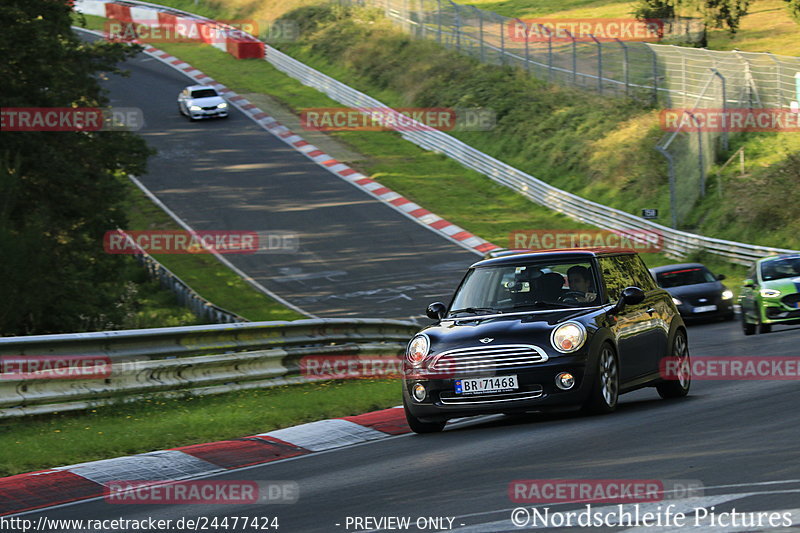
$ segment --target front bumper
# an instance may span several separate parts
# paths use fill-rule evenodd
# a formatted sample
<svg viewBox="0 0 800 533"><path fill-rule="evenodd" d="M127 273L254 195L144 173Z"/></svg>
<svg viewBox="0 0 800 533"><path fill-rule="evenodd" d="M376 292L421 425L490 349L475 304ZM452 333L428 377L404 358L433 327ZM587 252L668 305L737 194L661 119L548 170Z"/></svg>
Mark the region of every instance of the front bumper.
<svg viewBox="0 0 800 533"><path fill-rule="evenodd" d="M192 119L202 119L219 118L223 118L228 116L228 109L218 109L216 110L209 110L193 111L189 111L189 114Z"/></svg>
<svg viewBox="0 0 800 533"><path fill-rule="evenodd" d="M677 307L682 318L689 319L699 319L731 316L734 312L733 305L733 298L726 300L721 300L708 304L701 304L695 305L685 302ZM706 310L702 308L710 305L716 306L716 309Z"/></svg>
<svg viewBox="0 0 800 533"><path fill-rule="evenodd" d="M423 375L403 379L403 390L406 406L415 417L427 420L439 420L484 414L525 412L577 407L584 403L591 389L594 375L587 375L587 355L565 355L551 358L546 362L494 372L475 372L455 375L444 378L424 379ZM510 392L471 395L455 394L455 383L457 379L501 376L516 375L518 379L518 390ZM556 376L562 372L570 372L575 378L575 385L566 391L556 387ZM420 403L411 396L411 389L418 383L424 384L427 392L426 398Z"/></svg>

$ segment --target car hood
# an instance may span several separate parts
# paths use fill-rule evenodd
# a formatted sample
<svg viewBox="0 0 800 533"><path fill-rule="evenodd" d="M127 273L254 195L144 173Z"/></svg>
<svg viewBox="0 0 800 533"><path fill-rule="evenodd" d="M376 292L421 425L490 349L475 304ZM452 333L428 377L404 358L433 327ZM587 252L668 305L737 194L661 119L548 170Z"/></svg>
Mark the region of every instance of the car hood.
<svg viewBox="0 0 800 533"><path fill-rule="evenodd" d="M761 288L765 288L777 290L780 290L783 295L800 292L800 276L797 277L785 278L775 280L763 281L761 284Z"/></svg>
<svg viewBox="0 0 800 533"><path fill-rule="evenodd" d="M428 336L431 342L430 353L439 353L446 350L459 348L481 346L495 346L503 344L534 344L544 347L549 346L550 333L559 324L567 320L585 316L593 311L582 310L577 312L573 309L563 311L504 316L481 320L470 317L454 319L443 319L440 324L427 327L421 332ZM492 339L481 343L481 339ZM585 319L579 321L584 323Z"/></svg>
<svg viewBox="0 0 800 533"><path fill-rule="evenodd" d="M226 102L223 98L219 96L211 97L189 99L188 102L189 105L197 105L203 107L210 107L219 105L221 103Z"/></svg>
<svg viewBox="0 0 800 533"><path fill-rule="evenodd" d="M725 289L722 283L718 281L711 282L696 284L673 287L666 289L670 295L678 298L708 296L717 295Z"/></svg>

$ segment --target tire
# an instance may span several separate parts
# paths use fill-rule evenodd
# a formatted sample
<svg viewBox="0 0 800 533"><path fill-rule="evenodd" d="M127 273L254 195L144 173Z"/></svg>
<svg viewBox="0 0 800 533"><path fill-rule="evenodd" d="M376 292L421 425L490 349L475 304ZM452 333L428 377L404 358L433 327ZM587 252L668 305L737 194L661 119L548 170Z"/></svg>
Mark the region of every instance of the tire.
<svg viewBox="0 0 800 533"><path fill-rule="evenodd" d="M441 432L446 424L446 421L428 422L424 422L410 413L404 397L403 406L407 422L411 430L417 434L436 433Z"/></svg>
<svg viewBox="0 0 800 533"><path fill-rule="evenodd" d="M616 355L613 348L610 344L607 343L602 346L597 359L597 366L593 386L588 398L583 406L584 411L594 414L604 414L613 412L616 408L618 403L619 389L619 368Z"/></svg>
<svg viewBox="0 0 800 533"><path fill-rule="evenodd" d="M728 313L730 314L725 315L723 320L726 321L731 321L735 320L735 313L733 312Z"/></svg>
<svg viewBox="0 0 800 533"><path fill-rule="evenodd" d="M742 308L741 316L743 331L744 335L750 336L756 333L756 326L753 324L747 322L746 317L746 312Z"/></svg>
<svg viewBox="0 0 800 533"><path fill-rule="evenodd" d="M677 379L662 382L656 385L657 391L661 398L668 399L684 397L688 394L691 383L691 365L687 339L684 330L678 330L673 340L673 344L670 356L679 360L678 364L681 371Z"/></svg>

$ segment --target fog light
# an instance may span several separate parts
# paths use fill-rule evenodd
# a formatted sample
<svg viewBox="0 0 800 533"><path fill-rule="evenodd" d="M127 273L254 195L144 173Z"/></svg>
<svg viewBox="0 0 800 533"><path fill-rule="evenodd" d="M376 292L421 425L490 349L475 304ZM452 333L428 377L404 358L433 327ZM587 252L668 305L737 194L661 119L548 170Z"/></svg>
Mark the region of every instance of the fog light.
<svg viewBox="0 0 800 533"><path fill-rule="evenodd" d="M413 388L413 396L416 401L421 402L425 399L426 395L426 390L423 384L416 384Z"/></svg>
<svg viewBox="0 0 800 533"><path fill-rule="evenodd" d="M573 375L567 372L562 372L556 376L556 383L557 387L563 390L568 390L572 388L575 384L575 380Z"/></svg>

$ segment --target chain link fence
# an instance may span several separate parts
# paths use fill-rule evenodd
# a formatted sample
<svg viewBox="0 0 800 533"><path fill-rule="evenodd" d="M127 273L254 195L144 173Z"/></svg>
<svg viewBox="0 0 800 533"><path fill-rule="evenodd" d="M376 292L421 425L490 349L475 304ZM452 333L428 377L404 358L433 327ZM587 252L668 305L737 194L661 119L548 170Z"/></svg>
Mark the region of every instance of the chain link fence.
<svg viewBox="0 0 800 533"><path fill-rule="evenodd" d="M435 40L444 46L472 56L485 63L520 67L534 77L564 86L575 87L610 96L625 96L645 100L663 109L678 108L686 110L709 108L725 110L732 108L786 108L799 99L796 76L800 71L800 58L734 51L720 51L616 38L576 31L546 21L514 19L447 0L330 0L340 5L380 8L390 20L414 37ZM705 194L705 176L721 152L727 149L727 135L723 132L693 131L699 128L685 128L680 131L667 133L655 147L667 159L672 193L672 226L677 227L685 218L698 198ZM705 38L702 22L692 19L658 20L654 32L661 42L699 43ZM624 24L618 19L594 19L616 24ZM579 28L582 21L575 21L574 27Z"/></svg>

